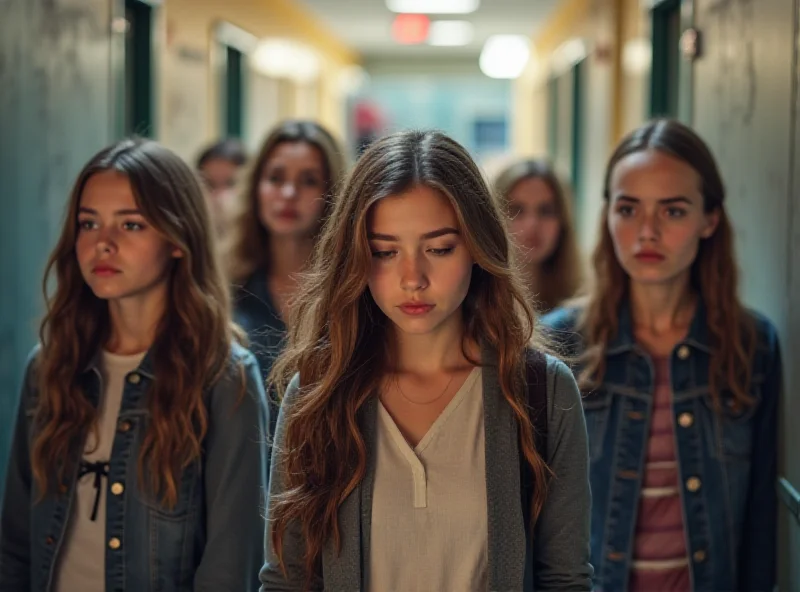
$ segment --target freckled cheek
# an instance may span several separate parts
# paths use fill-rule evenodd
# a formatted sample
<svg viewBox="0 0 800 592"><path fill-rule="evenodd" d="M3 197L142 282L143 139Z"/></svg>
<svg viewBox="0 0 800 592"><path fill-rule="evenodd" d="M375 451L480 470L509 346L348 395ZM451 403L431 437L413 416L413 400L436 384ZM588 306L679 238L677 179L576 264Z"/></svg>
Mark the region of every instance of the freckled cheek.
<svg viewBox="0 0 800 592"><path fill-rule="evenodd" d="M613 219L609 222L608 227L615 250L618 255L630 254L638 239L638 230L631 224L627 224L622 221Z"/></svg>
<svg viewBox="0 0 800 592"><path fill-rule="evenodd" d="M670 252L676 255L682 260L690 260L695 257L699 246L699 236L691 229L677 228L669 232L665 232L662 239L665 245Z"/></svg>
<svg viewBox="0 0 800 592"><path fill-rule="evenodd" d="M76 257L80 265L85 265L93 256L95 248L94 242L89 239L85 234L83 235L79 234L76 241L75 246Z"/></svg>
<svg viewBox="0 0 800 592"><path fill-rule="evenodd" d="M383 307L392 292L388 285L388 274L384 272L375 270L373 265L373 269L370 273L368 281L368 288L375 302L381 307Z"/></svg>
<svg viewBox="0 0 800 592"><path fill-rule="evenodd" d="M442 274L442 279L448 292L463 299L467 292L471 281L472 261L463 260L458 262Z"/></svg>
<svg viewBox="0 0 800 592"><path fill-rule="evenodd" d="M399 282L390 266L390 262L382 261L374 261L371 266L369 274L369 281L370 285L374 285L378 290L386 290L387 286L391 285L392 280L397 280L395 283Z"/></svg>

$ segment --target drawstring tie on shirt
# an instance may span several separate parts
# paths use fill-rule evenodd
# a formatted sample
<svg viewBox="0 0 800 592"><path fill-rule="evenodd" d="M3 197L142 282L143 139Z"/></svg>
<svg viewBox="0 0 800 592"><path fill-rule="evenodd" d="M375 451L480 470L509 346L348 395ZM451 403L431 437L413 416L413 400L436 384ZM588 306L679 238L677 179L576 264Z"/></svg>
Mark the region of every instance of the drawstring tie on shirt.
<svg viewBox="0 0 800 592"><path fill-rule="evenodd" d="M80 466L80 470L78 475L78 479L90 473L94 473L95 477L94 482L94 486L96 490L96 495L91 516L91 521L96 521L100 498L101 491L102 477L108 477L109 473L109 463L100 461L98 462L88 462L82 459Z"/></svg>

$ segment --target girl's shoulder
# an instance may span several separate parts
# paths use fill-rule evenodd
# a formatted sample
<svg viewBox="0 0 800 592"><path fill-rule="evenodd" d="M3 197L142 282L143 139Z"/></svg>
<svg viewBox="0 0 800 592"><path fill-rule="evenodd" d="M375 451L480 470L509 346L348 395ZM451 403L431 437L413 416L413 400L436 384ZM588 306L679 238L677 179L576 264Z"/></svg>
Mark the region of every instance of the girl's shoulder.
<svg viewBox="0 0 800 592"><path fill-rule="evenodd" d="M755 334L757 348L763 351L768 352L777 350L779 346L779 341L777 329L771 320L757 310L748 308L744 311L748 322L750 322L754 330Z"/></svg>
<svg viewBox="0 0 800 592"><path fill-rule="evenodd" d="M538 351L541 357L531 354L533 350L528 350L527 355L528 364L544 363L546 380L547 414L551 419L557 411L570 409L576 405L580 407L581 399L579 390L573 373L564 361L555 354ZM537 363L537 358L542 361Z"/></svg>
<svg viewBox="0 0 800 592"><path fill-rule="evenodd" d="M243 389L256 394L264 393L264 377L255 356L249 349L234 341L231 345L225 365L221 374L211 390L211 397L223 395L227 398L232 393L242 394Z"/></svg>
<svg viewBox="0 0 800 592"><path fill-rule="evenodd" d="M552 417L556 410L568 410L576 406L581 410L581 395L573 373L564 361L552 354L546 354L548 390L548 413Z"/></svg>
<svg viewBox="0 0 800 592"><path fill-rule="evenodd" d="M771 375L778 375L782 374L781 363L781 350L778 332L774 324L763 314L753 309L745 309L746 319L752 328L755 341L753 375L757 377L765 378Z"/></svg>
<svg viewBox="0 0 800 592"><path fill-rule="evenodd" d="M21 383L22 404L28 407L34 406L38 397L39 373L42 350L41 345L37 344L28 355L24 367Z"/></svg>

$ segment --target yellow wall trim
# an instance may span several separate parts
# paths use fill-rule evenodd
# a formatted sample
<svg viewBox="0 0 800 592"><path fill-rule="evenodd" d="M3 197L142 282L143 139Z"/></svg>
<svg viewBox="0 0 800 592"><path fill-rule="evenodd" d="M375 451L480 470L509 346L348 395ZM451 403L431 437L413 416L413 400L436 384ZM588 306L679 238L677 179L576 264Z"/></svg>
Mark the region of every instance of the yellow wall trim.
<svg viewBox="0 0 800 592"><path fill-rule="evenodd" d="M317 46L327 52L330 57L334 57L338 61L355 63L360 60L359 55L334 34L310 12L299 4L296 0L257 0L263 3L270 13L274 13L278 20L292 24L292 27L301 31L306 39L314 39Z"/></svg>
<svg viewBox="0 0 800 592"><path fill-rule="evenodd" d="M624 95L623 91L624 79L622 65L623 46L629 33L627 14L624 10L625 0L613 0L614 18L614 42L612 47L614 68L613 77L612 106L612 120L610 140L612 150L622 136L623 128ZM628 3L629 10L636 10L635 4Z"/></svg>
<svg viewBox="0 0 800 592"><path fill-rule="evenodd" d="M574 35L576 25L588 15L590 8L590 0L564 0L556 9L540 30L534 36L534 43L538 53L543 54L549 54L568 38Z"/></svg>

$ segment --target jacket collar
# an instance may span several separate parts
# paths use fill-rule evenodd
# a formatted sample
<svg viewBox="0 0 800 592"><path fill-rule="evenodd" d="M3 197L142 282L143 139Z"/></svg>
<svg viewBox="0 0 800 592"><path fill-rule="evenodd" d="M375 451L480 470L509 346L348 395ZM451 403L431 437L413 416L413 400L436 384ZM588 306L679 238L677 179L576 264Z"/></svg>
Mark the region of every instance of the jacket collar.
<svg viewBox="0 0 800 592"><path fill-rule="evenodd" d="M152 380L154 379L154 372L152 350L149 350L144 357L137 368L135 372ZM102 350L98 349L93 356L82 372L82 374L93 372L99 376L101 375L102 359Z"/></svg>
<svg viewBox="0 0 800 592"><path fill-rule="evenodd" d="M616 335L611 339L606 350L607 354L616 354L633 349L636 344L630 302L627 298L620 304L618 328ZM702 298L698 298L696 310L690 326L688 334L682 342L690 344L700 349L710 353L713 347L708 330L707 319L707 310Z"/></svg>

